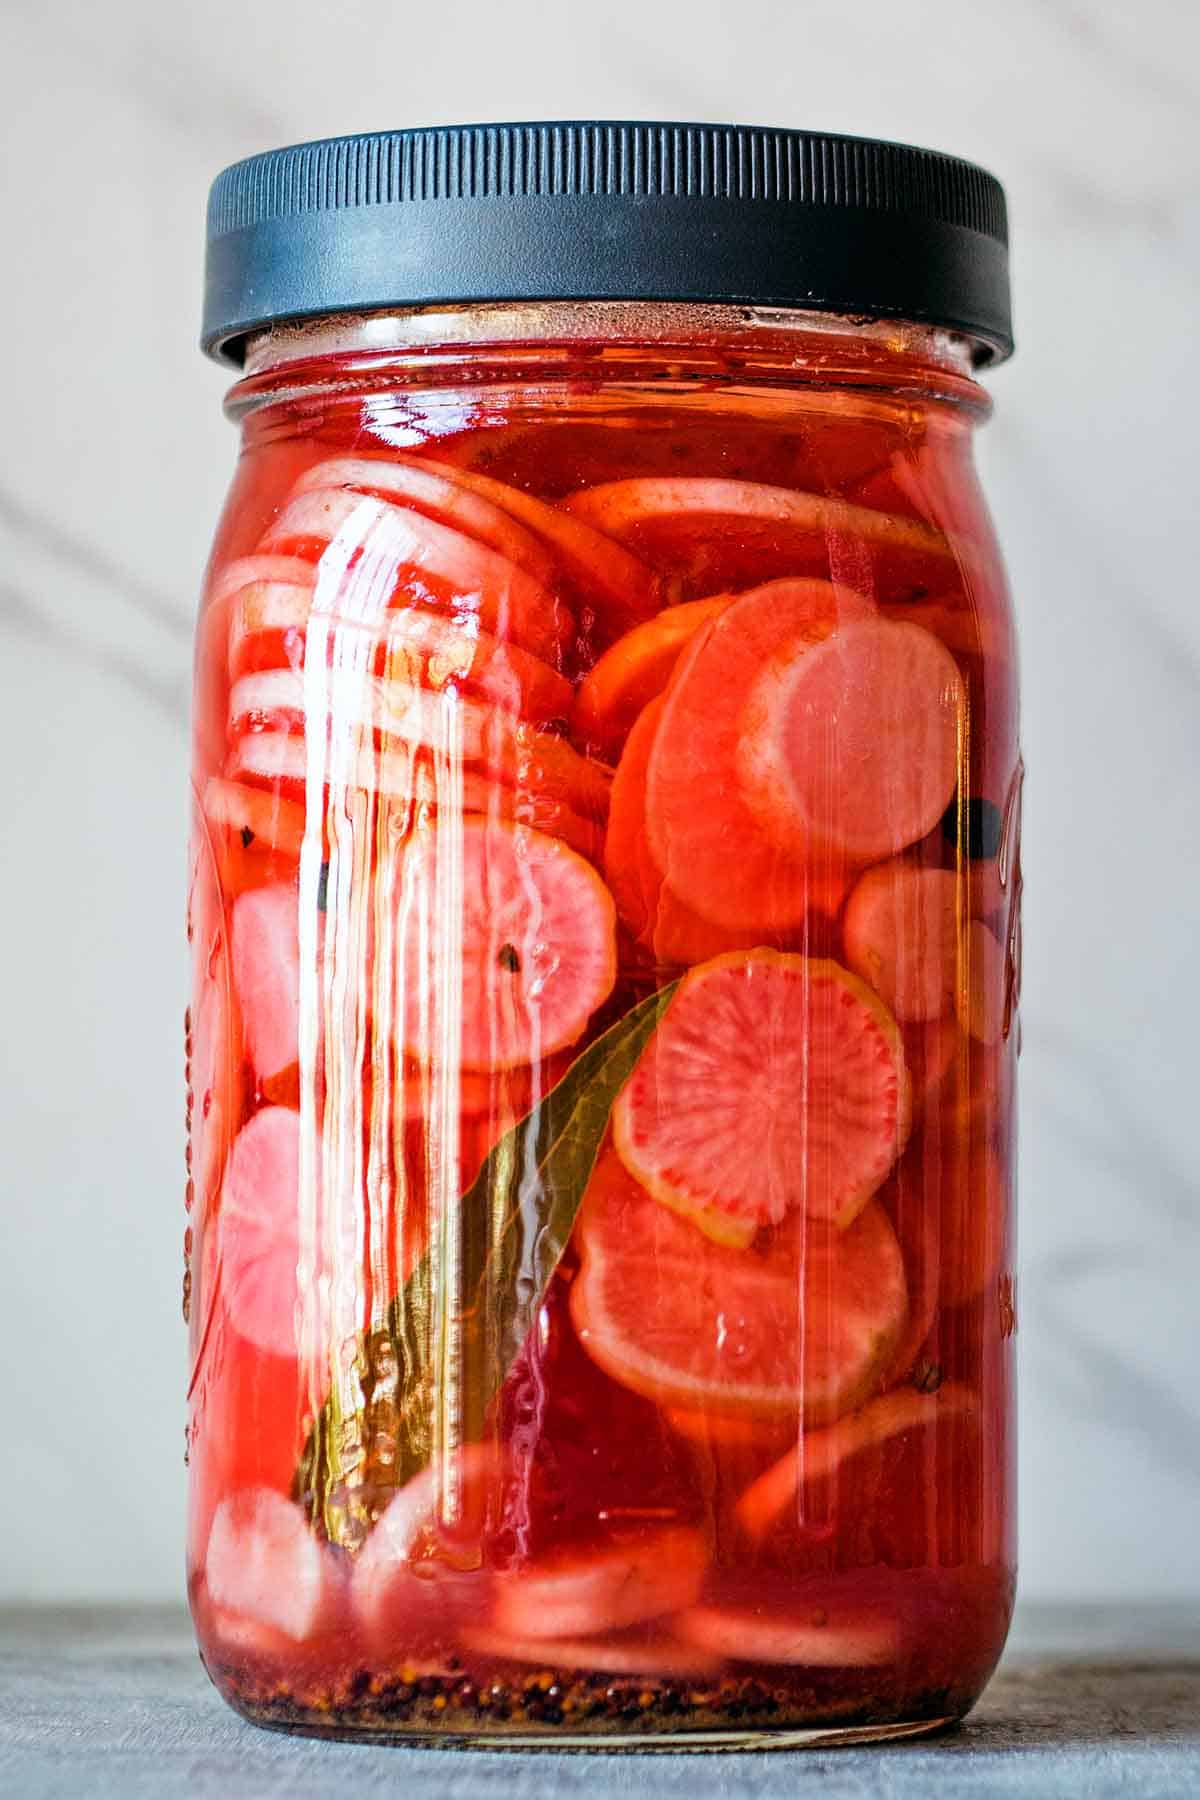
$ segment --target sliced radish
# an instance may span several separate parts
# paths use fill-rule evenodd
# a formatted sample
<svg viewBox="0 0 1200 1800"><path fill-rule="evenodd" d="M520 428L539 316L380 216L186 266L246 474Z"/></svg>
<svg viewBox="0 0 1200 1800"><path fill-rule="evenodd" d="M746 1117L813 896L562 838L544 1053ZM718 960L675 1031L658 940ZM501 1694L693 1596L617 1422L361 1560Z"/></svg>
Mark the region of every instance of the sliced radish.
<svg viewBox="0 0 1200 1800"><path fill-rule="evenodd" d="M358 1621L370 1641L384 1649L423 1637L443 1626L448 1630L469 1611L479 1607L486 1578L480 1572L480 1545L489 1494L500 1468L499 1456L489 1444L464 1446L443 1469L431 1465L402 1487L381 1513L356 1558L351 1583L352 1601Z"/></svg>
<svg viewBox="0 0 1200 1800"><path fill-rule="evenodd" d="M668 1009L617 1101L613 1114L614 1143L627 1169L661 1202L695 1218L704 1230L720 1238L720 1225L735 1227L733 1241L747 1242L760 1226L777 1223L792 1209L845 1226L883 1182L904 1146L910 1123L909 1089L898 1028L876 995L854 976L832 962L762 949L720 956L695 968L682 980Z"/></svg>
<svg viewBox="0 0 1200 1800"><path fill-rule="evenodd" d="M313 586L314 573L311 563L302 558L277 555L254 555L236 559L218 571L212 582L210 604L214 605L229 598L254 585L270 584L305 587Z"/></svg>
<svg viewBox="0 0 1200 1800"><path fill-rule="evenodd" d="M377 458L340 458L310 468L292 490L297 494L323 489L346 488L400 502L463 533L499 553L547 587L554 586L555 561L537 537L518 522L513 514L459 480L438 472L432 465L396 457L388 460Z"/></svg>
<svg viewBox="0 0 1200 1800"><path fill-rule="evenodd" d="M963 1041L957 1021L953 1016L933 1020L923 1024L907 1025L902 1028L906 1065L910 1075L914 1122L935 1101L963 1045Z"/></svg>
<svg viewBox="0 0 1200 1800"><path fill-rule="evenodd" d="M933 1020L953 1009L959 966L959 880L952 871L922 868L896 860L869 869L852 890L843 919L843 939L848 965L875 989L899 1021L906 1023Z"/></svg>
<svg viewBox="0 0 1200 1800"><path fill-rule="evenodd" d="M615 760L639 715L664 690L682 652L698 631L730 606L732 596L724 595L668 607L651 619L633 628L612 645L590 670L576 691L571 721L573 738L581 745L599 755Z"/></svg>
<svg viewBox="0 0 1200 1800"><path fill-rule="evenodd" d="M947 1383L934 1394L922 1394L912 1388L896 1389L873 1400L859 1410L824 1427L803 1432L800 1441L746 1489L737 1504L737 1519L751 1538L761 1538L790 1505L803 1485L828 1478L851 1458L900 1435L933 1428L945 1420L974 1410L977 1403L969 1388Z"/></svg>
<svg viewBox="0 0 1200 1800"><path fill-rule="evenodd" d="M615 909L607 888L591 866L565 845L541 834L492 822L465 820L458 831L437 829L416 836L406 853L398 928L402 942L406 1049L422 1061L447 1055L446 1031L457 1029L462 1061L468 1068L499 1068L533 1062L576 1041L616 980Z"/></svg>
<svg viewBox="0 0 1200 1800"><path fill-rule="evenodd" d="M551 505L522 490L456 466L422 459L422 464L480 496L493 501L540 536L553 551L562 569L582 597L596 603L606 641L652 615L660 603L657 581L643 563L604 532L561 506Z"/></svg>
<svg viewBox="0 0 1200 1800"><path fill-rule="evenodd" d="M555 1638L551 1644L544 1638L521 1638L489 1628L467 1627L459 1632L459 1641L470 1653L485 1658L561 1669L622 1675L640 1675L650 1678L696 1678L713 1673L720 1666L719 1659L667 1634L628 1632L585 1638Z"/></svg>
<svg viewBox="0 0 1200 1800"><path fill-rule="evenodd" d="M219 1222L219 1283L226 1311L234 1330L261 1349L282 1356L293 1356L297 1349L298 1266L300 1251L300 1157L299 1114L275 1105L256 1113L241 1130L229 1154L221 1196Z"/></svg>
<svg viewBox="0 0 1200 1800"><path fill-rule="evenodd" d="M330 1552L315 1539L300 1508L269 1488L251 1488L230 1496L219 1506L213 1519L205 1562L205 1581L212 1604L245 1626L265 1628L294 1644L311 1641L326 1622L336 1594L336 1576Z"/></svg>
<svg viewBox="0 0 1200 1800"><path fill-rule="evenodd" d="M345 489L322 489L301 494L287 505L263 538L263 549L300 550L321 561L318 589L324 608L372 622L402 594L452 609L467 618L474 616L494 635L511 639L553 663L574 634L574 620L568 608L553 593L506 558L457 531L403 508ZM333 546L347 565L339 573L336 593L325 592L330 580L325 573Z"/></svg>
<svg viewBox="0 0 1200 1800"><path fill-rule="evenodd" d="M702 1533L689 1527L664 1528L599 1550L563 1552L522 1566L496 1580L494 1623L497 1633L520 1640L568 1639L621 1629L692 1605L698 1597L709 1559Z"/></svg>
<svg viewBox="0 0 1200 1800"><path fill-rule="evenodd" d="M531 759L517 763L514 786L472 770L457 767L434 774L412 750L376 750L366 743L356 748L349 770L339 758L338 783L408 803L413 809L428 808L448 817L482 817L532 828L563 841L596 865L602 858L602 833L599 824L579 814L552 790L530 785L545 778L545 770ZM308 753L304 737L276 731L246 734L237 741L230 758L230 772L249 780L287 784L295 792L304 793L308 780Z"/></svg>
<svg viewBox="0 0 1200 1800"><path fill-rule="evenodd" d="M541 733L498 708L451 692L437 694L407 681L355 674L352 680L340 678L336 671L317 689L322 720L340 751L350 730L378 731L392 749L398 743L433 752L451 763L478 764L509 785L536 785L544 792L552 792L582 814L602 820L607 814L611 784L610 771L551 733ZM259 729L306 728L310 686L305 675L289 669L275 669L243 677L230 690L230 738Z"/></svg>
<svg viewBox="0 0 1200 1800"><path fill-rule="evenodd" d="M920 523L822 496L754 482L693 477L645 477L612 482L578 492L561 504L569 515L615 537L664 573L680 598L747 587L778 576L830 575L873 593L876 588L890 596L946 585L956 566L948 540Z"/></svg>
<svg viewBox="0 0 1200 1800"><path fill-rule="evenodd" d="M304 835L304 808L278 795L213 776L205 786L203 805L206 816L218 828L245 835L262 848L276 851L285 856L298 858Z"/></svg>
<svg viewBox="0 0 1200 1800"><path fill-rule="evenodd" d="M233 904L231 919L232 963L247 1050L260 1081L268 1081L297 1060L299 1053L300 980L299 893L294 884L275 884L242 893Z"/></svg>
<svg viewBox="0 0 1200 1800"><path fill-rule="evenodd" d="M764 669L742 712L737 764L748 802L765 832L792 844L831 847L858 863L890 856L927 835L938 824L956 787L965 726L966 690L954 659L938 640L918 627L875 619L849 622L817 644L785 647Z"/></svg>
<svg viewBox="0 0 1200 1800"><path fill-rule="evenodd" d="M672 1622L680 1637L721 1658L766 1665L799 1666L826 1669L873 1667L890 1663L901 1651L899 1621L876 1613L838 1615L816 1607L810 1616L783 1619L765 1601L762 1610L695 1606Z"/></svg>

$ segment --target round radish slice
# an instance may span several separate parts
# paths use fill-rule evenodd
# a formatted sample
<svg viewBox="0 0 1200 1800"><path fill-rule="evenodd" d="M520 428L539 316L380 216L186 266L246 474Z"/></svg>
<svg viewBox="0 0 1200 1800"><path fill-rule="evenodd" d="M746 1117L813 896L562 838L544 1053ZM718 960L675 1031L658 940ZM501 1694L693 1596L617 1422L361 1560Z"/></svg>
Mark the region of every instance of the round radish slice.
<svg viewBox="0 0 1200 1800"><path fill-rule="evenodd" d="M463 1064L475 1068L497 1068L533 1062L577 1040L615 981L615 911L610 893L590 865L563 844L536 832L468 819L458 827L428 830L406 852L398 931L402 943L406 1048L424 1061L446 1055L446 1033L457 1029Z"/></svg>
<svg viewBox="0 0 1200 1800"><path fill-rule="evenodd" d="M777 576L831 575L895 597L948 584L956 569L949 541L921 523L821 496L753 482L690 477L649 477L612 482L578 492L562 503L568 514L621 541L670 579L677 598L744 588Z"/></svg>
<svg viewBox="0 0 1200 1800"><path fill-rule="evenodd" d="M270 1080L297 1060L299 1053L300 968L299 927L299 893L295 885L279 883L243 892L234 903L231 916L231 940L234 980L240 1004L246 1048L260 1083Z"/></svg>
<svg viewBox="0 0 1200 1800"><path fill-rule="evenodd" d="M659 602L657 582L643 563L603 532L582 519L519 489L465 469L422 459L422 464L477 495L491 500L536 533L552 550L561 569L583 598L595 603L604 635L613 637L656 612Z"/></svg>
<svg viewBox="0 0 1200 1800"><path fill-rule="evenodd" d="M957 994L961 1027L986 1046L996 1044L1004 1034L1007 997L1007 961L1004 948L988 926L977 920L972 920L968 928L966 951L966 981Z"/></svg>
<svg viewBox="0 0 1200 1800"><path fill-rule="evenodd" d="M212 1604L245 1625L278 1635L294 1644L312 1640L326 1623L336 1595L337 1579L330 1552L315 1539L300 1508L267 1488L252 1488L228 1497L217 1509L210 1532L205 1563L205 1582Z"/></svg>
<svg viewBox="0 0 1200 1800"><path fill-rule="evenodd" d="M359 1624L369 1639L382 1650L452 1630L457 1621L480 1606L487 1578L479 1573L479 1547L489 1495L501 1466L496 1452L488 1444L464 1446L448 1466L445 1480L439 1467L431 1465L403 1486L380 1514L355 1560L351 1584L352 1601Z"/></svg>
<svg viewBox="0 0 1200 1800"><path fill-rule="evenodd" d="M607 815L611 777L603 765L582 756L560 737L539 732L492 706L449 692L439 695L410 682L356 674L352 681L335 674L318 691L330 733L340 739L349 728L378 731L384 738L434 752L454 763L481 764L489 773L512 785L529 785L560 798L584 815L600 819ZM274 669L243 677L232 686L229 704L230 738L260 729L305 728L309 684L304 674L290 669Z"/></svg>
<svg viewBox="0 0 1200 1800"><path fill-rule="evenodd" d="M956 662L940 641L917 626L877 620L850 622L821 642L794 651L786 646L766 665L741 714L737 764L746 796L764 831L796 845L833 848L859 863L892 855L927 835L938 823L957 785L967 696Z"/></svg>
<svg viewBox="0 0 1200 1800"><path fill-rule="evenodd" d="M873 606L856 593L820 580L777 582L747 592L698 634L682 653L668 690L646 777L646 831L653 858L672 890L695 912L714 923L737 930L772 932L789 929L805 916L811 899L807 852L792 833L765 827L736 778L745 738L743 715L765 667L775 657L804 655L811 645L875 615ZM830 860L824 852L814 868L822 873Z"/></svg>
<svg viewBox="0 0 1200 1800"><path fill-rule="evenodd" d="M555 1670L572 1670L654 1678L695 1678L713 1673L719 1666L719 1659L668 1635L633 1631L584 1639L557 1638L550 1644L544 1637L523 1639L488 1628L468 1627L459 1632L459 1642L475 1656L501 1661L534 1664L544 1670L549 1662Z"/></svg>
<svg viewBox="0 0 1200 1800"><path fill-rule="evenodd" d="M579 1220L581 1270L571 1289L571 1311L583 1347L609 1376L662 1406L683 1411L822 1423L860 1404L874 1388L903 1327L907 1302L903 1266L894 1232L879 1206L871 1204L844 1231L792 1216L761 1250L717 1244L645 1193L610 1153L596 1167Z"/></svg>
<svg viewBox="0 0 1200 1800"><path fill-rule="evenodd" d="M724 1240L747 1242L757 1229L798 1208L813 1218L847 1224L883 1182L904 1146L909 1126L909 1087L898 1028L877 997L859 979L832 962L762 949L722 956L695 968L684 979L613 1109L614 1142L627 1169L657 1198Z"/></svg>
<svg viewBox="0 0 1200 1800"><path fill-rule="evenodd" d="M497 1577L494 1622L497 1633L512 1639L568 1639L622 1629L690 1606L698 1597L709 1559L702 1533L691 1528L673 1527L653 1531L592 1551L565 1551L533 1563L524 1563L509 1575Z"/></svg>
<svg viewBox="0 0 1200 1800"><path fill-rule="evenodd" d="M894 861L869 869L852 891L843 918L843 939L847 964L874 988L898 1020L905 1023L932 1020L952 1010L957 989L959 882L953 871L923 868Z"/></svg>
<svg viewBox="0 0 1200 1800"><path fill-rule="evenodd" d="M491 499L425 464L397 457L390 460L343 457L313 467L295 484L294 494L323 489L347 488L404 504L492 548L547 587L553 586L556 572L553 558L537 537Z"/></svg>
<svg viewBox="0 0 1200 1800"><path fill-rule="evenodd" d="M840 1614L816 1607L810 1616L782 1619L764 1603L763 1610L705 1607L693 1608L673 1622L681 1638L716 1656L743 1662L828 1669L873 1667L887 1664L897 1657L901 1650L899 1622L878 1613Z"/></svg>
<svg viewBox="0 0 1200 1800"><path fill-rule="evenodd" d="M373 621L402 595L474 617L493 635L509 638L554 664L575 633L571 611L547 588L503 556L455 530L408 510L346 489L320 489L298 495L284 509L261 542L264 550L300 551L319 562L318 589L323 609Z"/></svg>
<svg viewBox="0 0 1200 1800"><path fill-rule="evenodd" d="M283 1356L293 1356L297 1349L300 1176L299 1114L275 1105L256 1113L239 1133L230 1151L221 1194L219 1222L219 1281L226 1311L234 1330L259 1348Z"/></svg>
<svg viewBox="0 0 1200 1800"><path fill-rule="evenodd" d="M376 750L366 743L358 747L349 770L339 759L339 782L445 816L477 816L528 827L565 842L594 864L601 860L602 833L594 820L581 816L556 793L550 779L555 770L531 758L522 758L513 766L514 786L471 769L454 768L432 772L412 750ZM250 733L238 739L229 764L232 774L271 785L284 782L295 794L306 792L309 761L304 737L277 731ZM550 763L559 755L557 746L575 756L557 739Z"/></svg>
<svg viewBox="0 0 1200 1800"><path fill-rule="evenodd" d="M902 1031L906 1064L910 1077L914 1121L935 1101L963 1045L957 1021L952 1017L904 1027Z"/></svg>
<svg viewBox="0 0 1200 1800"><path fill-rule="evenodd" d="M302 558L277 555L254 555L236 559L219 570L212 579L210 603L214 605L230 598L250 586L268 584L311 589L314 582L314 573L311 563Z"/></svg>
<svg viewBox="0 0 1200 1800"><path fill-rule="evenodd" d="M576 693L571 719L572 737L592 753L615 760L638 716L665 688L683 650L700 628L729 608L731 596L720 596L670 607L624 635L608 649L582 681Z"/></svg>
<svg viewBox="0 0 1200 1800"><path fill-rule="evenodd" d="M851 1458L902 1434L934 1428L945 1419L969 1413L977 1404L968 1388L947 1383L935 1394L922 1394L911 1388L899 1389L874 1399L864 1407L826 1427L803 1432L801 1442L753 1482L739 1499L736 1510L738 1521L751 1538L760 1539L793 1502L803 1484L827 1479Z"/></svg>
<svg viewBox="0 0 1200 1800"><path fill-rule="evenodd" d="M304 809L296 803L242 784L213 777L206 784L203 803L205 814L213 825L249 838L248 849L252 843L289 857L298 857L304 836Z"/></svg>

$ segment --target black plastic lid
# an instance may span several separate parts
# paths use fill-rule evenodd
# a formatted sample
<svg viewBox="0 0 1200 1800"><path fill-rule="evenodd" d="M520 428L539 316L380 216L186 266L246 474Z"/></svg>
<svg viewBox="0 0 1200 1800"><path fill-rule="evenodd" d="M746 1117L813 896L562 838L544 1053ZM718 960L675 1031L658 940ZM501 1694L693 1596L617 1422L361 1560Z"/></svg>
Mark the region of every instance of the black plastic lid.
<svg viewBox="0 0 1200 1800"><path fill-rule="evenodd" d="M226 363L241 363L247 335L275 321L424 304L557 299L672 300L781 306L925 322L956 330L975 340L978 361L1001 359L1012 350L1005 197L999 182L976 166L938 153L886 142L797 131L699 124L581 122L453 127L363 134L278 149L238 163L217 176L209 200L203 348Z"/></svg>

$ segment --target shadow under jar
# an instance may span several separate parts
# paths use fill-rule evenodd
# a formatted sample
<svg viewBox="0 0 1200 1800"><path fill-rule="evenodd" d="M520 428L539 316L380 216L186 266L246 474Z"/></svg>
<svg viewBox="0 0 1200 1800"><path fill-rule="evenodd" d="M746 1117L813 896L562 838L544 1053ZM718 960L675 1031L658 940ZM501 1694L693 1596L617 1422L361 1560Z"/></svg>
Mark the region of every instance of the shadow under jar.
<svg viewBox="0 0 1200 1800"><path fill-rule="evenodd" d="M972 431L988 410L972 369L1006 350L1002 195L987 176L929 153L786 133L741 133L757 162L712 161L731 134L705 127L529 128L390 136L276 153L225 175L213 195L208 346L243 368L227 404L243 438L198 617L189 928L195 979L189 1023L190 1594L203 1660L223 1696L258 1723L331 1736L588 1747L766 1746L913 1735L963 1716L1004 1645L1013 1594L1013 1176L1020 893L1016 658L1005 580L972 465ZM522 202L496 173L524 146ZM849 176L890 169L885 206ZM845 178L813 190L822 142ZM594 146L624 144L624 188ZM593 208L606 229L563 248ZM891 256L912 239L901 296ZM753 287L732 290L732 244Z"/></svg>

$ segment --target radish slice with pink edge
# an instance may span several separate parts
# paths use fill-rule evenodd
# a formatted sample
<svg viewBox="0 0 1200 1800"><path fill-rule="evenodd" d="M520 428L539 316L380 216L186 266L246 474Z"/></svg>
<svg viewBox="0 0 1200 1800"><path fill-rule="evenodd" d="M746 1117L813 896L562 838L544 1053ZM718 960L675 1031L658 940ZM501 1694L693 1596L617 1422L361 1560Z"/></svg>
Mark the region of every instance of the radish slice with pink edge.
<svg viewBox="0 0 1200 1800"><path fill-rule="evenodd" d="M578 491L561 504L568 515L616 538L658 570L678 589L677 599L744 588L777 576L834 576L872 593L877 585L892 596L947 584L955 570L954 554L946 538L919 522L814 494L756 482L700 477L646 477L621 480Z"/></svg>
<svg viewBox="0 0 1200 1800"><path fill-rule="evenodd" d="M404 504L463 533L503 555L550 589L556 577L555 561L542 542L508 511L480 492L428 465L398 458L339 458L314 466L293 486L294 496L315 490L346 488Z"/></svg>
<svg viewBox="0 0 1200 1800"><path fill-rule="evenodd" d="M286 506L262 540L263 551L302 551L322 564L334 546L346 565L338 572L339 611L373 617L386 608L397 592L412 589L417 597L479 619L495 635L511 638L553 663L574 634L573 614L554 593L503 556L455 530L405 508L345 489L324 489L301 494Z"/></svg>
<svg viewBox="0 0 1200 1800"><path fill-rule="evenodd" d="M618 1630L691 1606L698 1597L708 1564L707 1548L702 1533L689 1527L668 1527L598 1549L561 1551L497 1577L493 1621L497 1632L511 1638L534 1640L567 1639Z"/></svg>
<svg viewBox="0 0 1200 1800"><path fill-rule="evenodd" d="M761 1539L794 1500L803 1485L830 1477L849 1459L906 1433L930 1429L951 1418L963 1417L978 1408L974 1394L963 1385L947 1383L934 1394L923 1394L912 1388L892 1390L828 1426L804 1432L799 1443L760 1476L743 1493L736 1506L737 1521L752 1539Z"/></svg>
<svg viewBox="0 0 1200 1800"><path fill-rule="evenodd" d="M734 930L773 932L799 924L809 909L811 893L805 844L785 841L780 830L765 830L736 777L744 734L743 713L772 656L801 656L814 643L876 614L872 603L853 591L818 579L772 582L741 595L685 646L668 687L646 770L646 835L654 861L667 884L691 910L713 923ZM830 859L822 854L818 872L829 867Z"/></svg>
<svg viewBox="0 0 1200 1800"><path fill-rule="evenodd" d="M213 605L236 595L249 586L267 584L305 589L314 585L314 570L311 562L299 557L265 554L238 558L218 569L212 578L209 603Z"/></svg>
<svg viewBox="0 0 1200 1800"><path fill-rule="evenodd" d="M831 961L761 949L725 954L695 968L682 980L657 1030L617 1099L613 1114L614 1145L627 1169L660 1201L694 1218L711 1233L717 1220L741 1229L742 1242L796 1207L816 1218L847 1226L885 1179L906 1142L910 1120L909 1086L898 1028L878 997L855 976Z"/></svg>
<svg viewBox="0 0 1200 1800"><path fill-rule="evenodd" d="M231 941L234 982L238 996L247 1051L261 1085L297 1060L299 1053L300 986L299 893L295 884L276 883L241 893L234 903L231 914Z"/></svg>
<svg viewBox="0 0 1200 1800"><path fill-rule="evenodd" d="M537 723L566 720L571 712L573 691L570 682L542 659L479 628L476 620L461 624L434 611L415 606L399 606L370 621L347 620L330 612L322 615L336 620L336 637L326 646L331 664L359 632L374 644L388 676L435 691L460 684L499 707ZM302 668L312 604L312 589L276 584L255 584L239 592L231 624L229 662L234 677L273 667Z"/></svg>
<svg viewBox="0 0 1200 1800"><path fill-rule="evenodd" d="M533 1664L543 1669L591 1671L616 1675L640 1675L649 1678L695 1678L711 1674L720 1667L720 1659L667 1634L628 1631L586 1638L557 1638L550 1642L543 1638L523 1638L485 1627L466 1627L459 1632L459 1641L471 1655L497 1661Z"/></svg>
<svg viewBox="0 0 1200 1800"><path fill-rule="evenodd" d="M227 1497L217 1508L210 1531L204 1567L205 1582L210 1600L235 1625L259 1629L294 1645L310 1641L328 1623L340 1583L331 1552L314 1537L300 1508L269 1488L251 1488ZM271 1648L269 1635L254 1647Z"/></svg>
<svg viewBox="0 0 1200 1800"><path fill-rule="evenodd" d="M444 1626L448 1630L470 1611L477 1611L490 1578L481 1571L479 1546L488 1507L489 1492L495 1487L503 1462L492 1445L465 1445L441 1467L432 1464L401 1487L380 1514L355 1559L351 1581L352 1603L361 1629L382 1650Z"/></svg>
<svg viewBox="0 0 1200 1800"><path fill-rule="evenodd" d="M852 890L843 915L843 940L847 965L872 986L899 1021L906 1024L933 1020L953 1010L958 976L960 882L954 872L892 861L868 869Z"/></svg>
<svg viewBox="0 0 1200 1800"><path fill-rule="evenodd" d="M965 733L966 690L956 663L940 641L919 627L876 619L849 622L821 642L797 649L787 644L767 660L741 714L735 762L748 803L764 832L794 844L833 849L860 863L890 856L927 835L938 823L956 789Z"/></svg>
<svg viewBox="0 0 1200 1800"><path fill-rule="evenodd" d="M657 580L645 564L603 531L559 504L552 505L520 489L454 465L421 459L421 467L432 469L474 493L494 501L535 532L552 548L559 565L582 597L596 601L605 642L656 613L661 602Z"/></svg>
<svg viewBox="0 0 1200 1800"><path fill-rule="evenodd" d="M672 1622L679 1636L718 1657L749 1663L829 1669L873 1667L891 1662L901 1650L899 1622L880 1613L839 1613L815 1607L811 1615L784 1619L765 1602L762 1610L706 1606L689 1609Z"/></svg>
<svg viewBox="0 0 1200 1800"><path fill-rule="evenodd" d="M349 766L339 757L335 783L407 803L416 811L423 808L453 816L484 817L537 830L565 842L595 865L602 859L602 827L575 811L552 791L528 785L542 771L527 767L518 773L516 786L461 766L432 772L413 750L377 750L365 743L355 747ZM274 730L246 734L239 738L229 759L229 772L246 780L287 784L295 793L306 791L310 765L305 737Z"/></svg>
<svg viewBox="0 0 1200 1800"><path fill-rule="evenodd" d="M273 849L286 856L298 857L304 836L304 808L297 803L253 787L214 776L206 783L203 801L204 814L217 828L247 834L266 848Z"/></svg>
<svg viewBox="0 0 1200 1800"><path fill-rule="evenodd" d="M427 830L416 837L405 852L397 927L404 970L405 1048L423 1061L446 1054L444 1032L457 1015L462 1064L472 1068L500 1068L533 1062L576 1041L613 987L616 975L615 906L596 870L564 844L539 833L490 821L465 820L458 831Z"/></svg>
<svg viewBox="0 0 1200 1800"><path fill-rule="evenodd" d="M300 1249L300 1153L299 1114L288 1108L273 1105L254 1114L235 1139L228 1158L220 1203L218 1248L220 1292L233 1330L263 1351L289 1357L297 1352L298 1268Z"/></svg>
<svg viewBox="0 0 1200 1800"><path fill-rule="evenodd" d="M516 786L528 774L544 790L552 790L583 815L602 820L607 815L612 776L605 766L583 756L555 733L539 732L508 712L454 692L439 694L407 681L333 670L327 682L314 684L300 671L282 668L246 675L232 685L229 702L229 737L264 729L305 728L312 686L323 718L339 739L350 728L379 732L384 738L437 753L456 762L483 765L491 774Z"/></svg>

